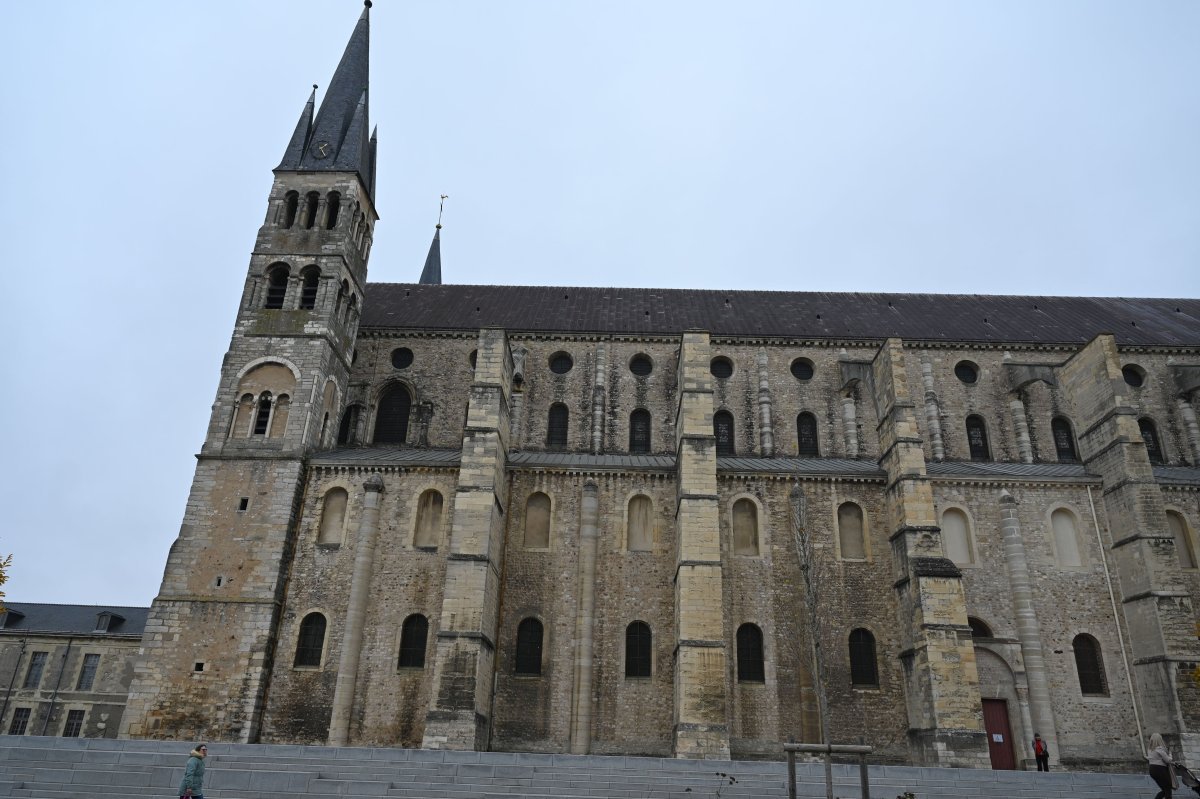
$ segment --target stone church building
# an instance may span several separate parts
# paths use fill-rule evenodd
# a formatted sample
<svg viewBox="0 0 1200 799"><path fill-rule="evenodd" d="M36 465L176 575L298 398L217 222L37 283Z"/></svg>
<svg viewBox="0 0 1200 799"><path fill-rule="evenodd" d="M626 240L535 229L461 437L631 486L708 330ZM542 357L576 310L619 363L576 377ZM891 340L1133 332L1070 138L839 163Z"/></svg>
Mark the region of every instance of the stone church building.
<svg viewBox="0 0 1200 799"><path fill-rule="evenodd" d="M418 284L369 284L367 270L375 226L375 135L368 124L368 11L363 12L320 105L310 97L279 164L254 246L190 497L148 620L119 733L125 737L696 757L780 758L782 742L822 740L817 684L828 696L828 732L835 742L867 741L879 762L1012 768L1033 761L1028 742L1039 731L1056 763L1088 768L1140 767L1144 737L1159 731L1192 762L1200 762L1197 532L1200 527L1200 300L451 285L443 282L437 236Z"/></svg>

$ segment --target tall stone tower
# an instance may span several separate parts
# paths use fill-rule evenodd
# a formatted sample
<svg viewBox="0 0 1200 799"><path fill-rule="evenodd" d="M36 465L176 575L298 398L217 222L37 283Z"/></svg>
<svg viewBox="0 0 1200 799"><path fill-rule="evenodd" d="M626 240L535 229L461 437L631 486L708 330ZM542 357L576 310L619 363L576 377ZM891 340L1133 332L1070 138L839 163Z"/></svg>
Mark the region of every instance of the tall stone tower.
<svg viewBox="0 0 1200 799"><path fill-rule="evenodd" d="M257 740L293 543L291 537L303 489L305 456L334 439L348 380L375 221L374 190L376 139L368 124L369 1L315 115L315 86L273 178L265 221L257 235L230 345L225 357L211 417L179 535L172 546L161 587L152 608L121 731L122 737L201 738L249 742Z"/></svg>

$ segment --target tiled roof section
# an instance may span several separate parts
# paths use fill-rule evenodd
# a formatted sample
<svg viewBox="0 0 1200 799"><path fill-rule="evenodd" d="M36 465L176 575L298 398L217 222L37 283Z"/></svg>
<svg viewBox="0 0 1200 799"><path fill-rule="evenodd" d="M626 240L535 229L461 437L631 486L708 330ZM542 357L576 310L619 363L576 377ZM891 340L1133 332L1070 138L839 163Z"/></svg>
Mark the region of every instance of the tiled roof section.
<svg viewBox="0 0 1200 799"><path fill-rule="evenodd" d="M1157 480L1163 483L1200 485L1200 468L1194 467L1162 466L1157 465L1152 468Z"/></svg>
<svg viewBox="0 0 1200 799"><path fill-rule="evenodd" d="M548 452L517 452L511 454L508 460L509 468L520 468L576 469L590 471L616 471L635 470L668 471L675 469L675 457L668 455L595 455L583 453Z"/></svg>
<svg viewBox="0 0 1200 799"><path fill-rule="evenodd" d="M1031 464L1006 462L974 462L949 461L927 463L927 475L941 477L984 477L988 478L1007 477L1036 480L1043 479L1071 479L1099 481L1099 477L1088 473L1083 465L1075 463L1035 463Z"/></svg>
<svg viewBox="0 0 1200 799"><path fill-rule="evenodd" d="M384 466L439 467L458 466L461 458L461 450L456 449L401 448L395 447L352 447L318 453L311 458L310 465L317 466L336 465L361 467Z"/></svg>
<svg viewBox="0 0 1200 799"><path fill-rule="evenodd" d="M769 458L747 457L718 457L717 462L718 472L745 472L794 474L799 477L808 476L846 476L884 478L886 473L873 461L832 458Z"/></svg>
<svg viewBox="0 0 1200 799"><path fill-rule="evenodd" d="M9 611L3 629L4 633L41 633L122 636L140 637L145 629L149 608L143 607L93 605L72 605L5 602ZM98 615L105 612L120 616L123 620L112 619L107 632L96 632Z"/></svg>
<svg viewBox="0 0 1200 799"><path fill-rule="evenodd" d="M1200 346L1200 300L966 295L792 292L668 289L392 284L368 284L361 326L371 328L470 330L494 326L517 332L608 333L676 335L687 329L702 329L719 336L759 336L796 338L879 339L894 336L916 340L1080 344L1101 333L1112 333L1125 345Z"/></svg>

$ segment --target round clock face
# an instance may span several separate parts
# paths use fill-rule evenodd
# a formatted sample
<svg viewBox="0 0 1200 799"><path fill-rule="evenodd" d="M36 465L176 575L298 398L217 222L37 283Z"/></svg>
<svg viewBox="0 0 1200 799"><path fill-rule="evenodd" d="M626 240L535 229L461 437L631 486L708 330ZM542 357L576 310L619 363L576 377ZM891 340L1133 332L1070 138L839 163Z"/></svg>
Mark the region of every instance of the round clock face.
<svg viewBox="0 0 1200 799"><path fill-rule="evenodd" d="M318 141L311 147L311 152L314 157L320 159L324 159L332 154L332 145L327 141Z"/></svg>

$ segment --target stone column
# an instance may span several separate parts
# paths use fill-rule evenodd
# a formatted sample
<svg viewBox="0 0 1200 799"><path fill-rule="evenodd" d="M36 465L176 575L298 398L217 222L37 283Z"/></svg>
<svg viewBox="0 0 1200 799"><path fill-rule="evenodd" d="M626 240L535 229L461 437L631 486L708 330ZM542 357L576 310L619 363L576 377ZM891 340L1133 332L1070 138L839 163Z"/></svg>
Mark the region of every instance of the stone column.
<svg viewBox="0 0 1200 799"><path fill-rule="evenodd" d="M1033 456L1031 438L1024 404L1018 392L1011 396L1009 403L1019 455L1023 463L1033 463Z"/></svg>
<svg viewBox="0 0 1200 799"><path fill-rule="evenodd" d="M596 354L596 363L593 382L592 397L592 454L601 454L603 450L603 442L606 393L605 388L605 379L607 368L606 347L604 343L600 343L597 347Z"/></svg>
<svg viewBox="0 0 1200 799"><path fill-rule="evenodd" d="M1026 552L1018 518L1017 501L1007 490L1002 490L1000 497L1001 515L1001 529L1006 563L1017 628L1028 687L1028 700L1033 732L1039 732L1047 743L1052 763L1059 763L1059 749L1045 663L1043 644L1037 616ZM1030 745L1026 741L1022 749Z"/></svg>
<svg viewBox="0 0 1200 799"><path fill-rule="evenodd" d="M887 339L871 364L871 384L879 419L881 465L888 475L885 496L894 566L900 636L904 662L911 757L913 762L946 766L988 767L990 763L983 724L974 647L970 636L960 570L945 556L912 400L909 394L905 356L900 338Z"/></svg>
<svg viewBox="0 0 1200 799"><path fill-rule="evenodd" d="M593 696L595 596L595 585L598 544L598 488L594 482L588 481L584 486L581 507L579 558L579 601L575 629L574 696L570 741L571 754L587 754L590 748Z"/></svg>
<svg viewBox="0 0 1200 799"><path fill-rule="evenodd" d="M1200 715L1194 664L1200 661L1192 597L1182 579L1174 540L1167 525L1163 500L1138 426L1137 403L1121 374L1121 360L1114 336L1106 334L1097 336L1058 369L1060 385L1074 404L1080 454L1087 471L1101 476L1105 488L1097 495L1109 524L1109 562L1117 583L1129 638L1137 698L1145 731L1160 731L1172 746L1178 746L1188 763L1200 762Z"/></svg>
<svg viewBox="0 0 1200 799"><path fill-rule="evenodd" d="M772 406L769 388L769 379L768 358L765 348L760 347L756 357L759 378L758 401L760 413L760 449L762 457L773 457L774 453L772 417Z"/></svg>
<svg viewBox="0 0 1200 799"><path fill-rule="evenodd" d="M379 517L379 499L384 487L383 479L377 474L371 476L364 484L364 502L356 536L354 565L333 700L328 742L329 746L344 746L348 743L350 720L353 708L368 600Z"/></svg>
<svg viewBox="0 0 1200 799"><path fill-rule="evenodd" d="M524 410L524 396L523 389L525 362L529 351L523 346L517 345L510 348L510 352L513 365L513 388L511 396L510 439L510 445L513 450L520 450L522 446Z"/></svg>
<svg viewBox="0 0 1200 799"><path fill-rule="evenodd" d="M943 435L940 420L940 405L936 394L932 370L932 364L928 361L923 361L921 365L924 391L926 421L927 425L929 442L934 460L939 462L945 460L945 453Z"/></svg>
<svg viewBox="0 0 1200 799"><path fill-rule="evenodd" d="M448 552L441 613L434 656L431 691L422 749L486 749L491 718L501 565L503 556L504 519L508 499L505 472L508 437L512 363L503 329L482 329L479 334L474 382L472 386L463 440Z"/></svg>
<svg viewBox="0 0 1200 799"><path fill-rule="evenodd" d="M854 459L859 457L859 441L857 427L856 401L854 397L854 389L852 389L842 397L842 409L846 454L848 458Z"/></svg>
<svg viewBox="0 0 1200 799"><path fill-rule="evenodd" d="M723 619L723 591L720 537L720 512L716 481L716 447L713 429L713 389L710 362L710 340L708 332L690 331L682 336L678 377L679 395L676 424L677 478L677 564L675 582L677 653L675 672L675 756L693 758L729 758L728 698L726 693L727 659Z"/></svg>
<svg viewBox="0 0 1200 799"><path fill-rule="evenodd" d="M1185 395L1177 398L1177 405L1188 440L1190 453L1190 460L1193 466L1200 466L1200 424L1197 419L1197 414L1189 397Z"/></svg>

